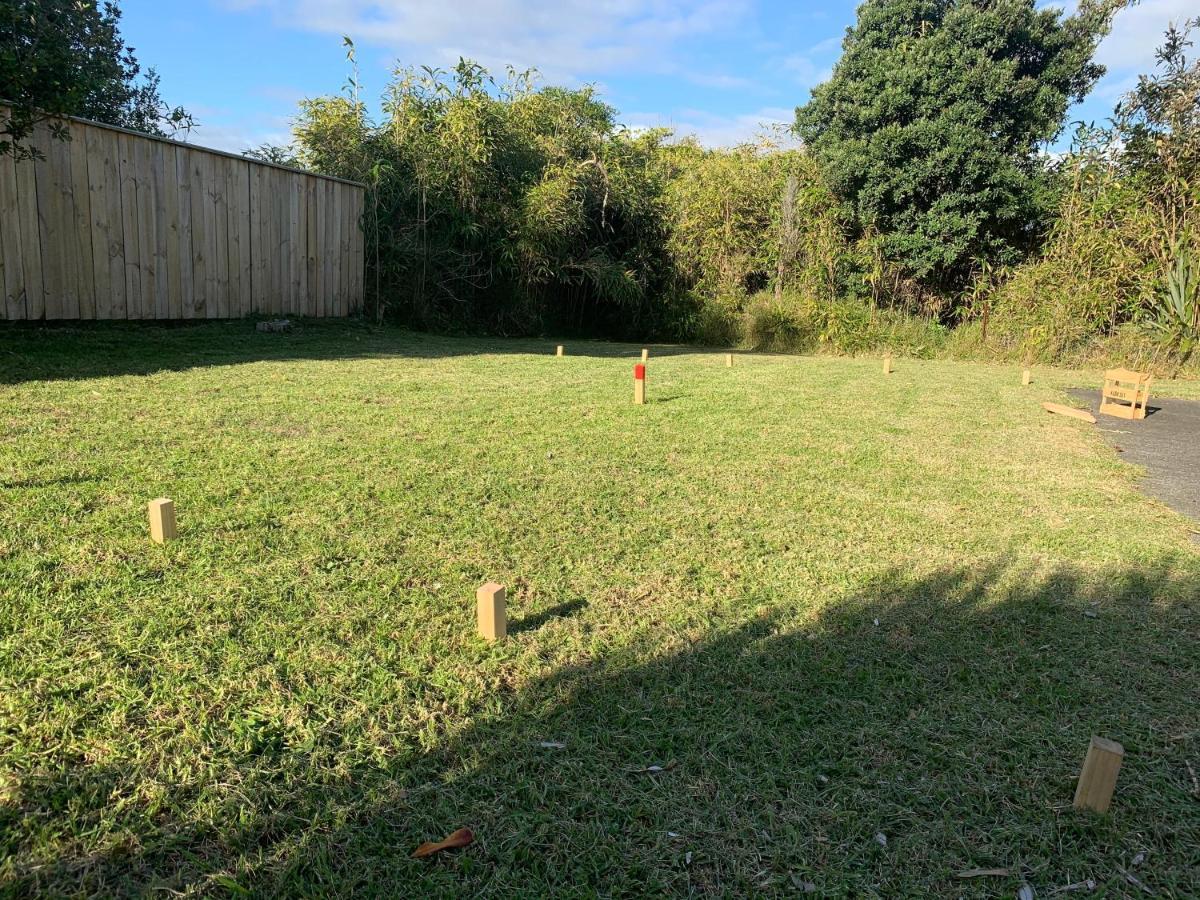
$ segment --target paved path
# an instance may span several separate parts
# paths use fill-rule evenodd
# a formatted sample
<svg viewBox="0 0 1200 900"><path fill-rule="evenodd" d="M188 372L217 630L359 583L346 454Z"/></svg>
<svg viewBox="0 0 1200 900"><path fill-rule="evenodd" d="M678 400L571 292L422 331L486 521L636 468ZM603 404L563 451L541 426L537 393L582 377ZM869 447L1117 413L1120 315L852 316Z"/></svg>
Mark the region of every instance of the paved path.
<svg viewBox="0 0 1200 900"><path fill-rule="evenodd" d="M1127 461L1145 468L1148 472L1141 486L1146 493L1162 501L1173 509L1200 522L1200 401L1150 397L1150 412L1143 421L1131 421L1099 414L1099 389L1076 388L1068 392L1074 397L1087 403L1098 421L1096 426L1105 438ZM1195 538L1200 540L1200 525L1198 525Z"/></svg>

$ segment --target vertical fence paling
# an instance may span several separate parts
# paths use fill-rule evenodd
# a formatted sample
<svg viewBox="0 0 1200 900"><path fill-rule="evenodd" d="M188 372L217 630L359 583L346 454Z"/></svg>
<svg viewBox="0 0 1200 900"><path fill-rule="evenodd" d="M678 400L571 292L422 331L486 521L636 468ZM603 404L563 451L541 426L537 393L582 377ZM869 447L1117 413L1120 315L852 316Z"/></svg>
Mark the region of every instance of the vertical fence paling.
<svg viewBox="0 0 1200 900"><path fill-rule="evenodd" d="M184 319L233 318L249 315L346 316L362 310L364 186L70 118L62 121L72 140L54 139L48 122L39 123L28 142L41 153L38 159L17 161L5 154L0 160L0 320L73 319Z"/></svg>

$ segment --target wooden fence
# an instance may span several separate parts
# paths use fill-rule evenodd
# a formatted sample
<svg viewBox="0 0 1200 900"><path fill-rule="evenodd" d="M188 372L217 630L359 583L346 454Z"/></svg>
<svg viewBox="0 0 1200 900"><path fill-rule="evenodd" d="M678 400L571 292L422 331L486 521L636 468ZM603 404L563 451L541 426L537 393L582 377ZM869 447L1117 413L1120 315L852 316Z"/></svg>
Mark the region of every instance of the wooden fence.
<svg viewBox="0 0 1200 900"><path fill-rule="evenodd" d="M64 121L72 140L53 139L48 124L39 125L30 142L44 158L17 162L0 154L0 318L15 320L86 319L191 319L240 317L245 315L346 316L361 309L363 294L363 185L306 173L207 149L73 119Z"/></svg>

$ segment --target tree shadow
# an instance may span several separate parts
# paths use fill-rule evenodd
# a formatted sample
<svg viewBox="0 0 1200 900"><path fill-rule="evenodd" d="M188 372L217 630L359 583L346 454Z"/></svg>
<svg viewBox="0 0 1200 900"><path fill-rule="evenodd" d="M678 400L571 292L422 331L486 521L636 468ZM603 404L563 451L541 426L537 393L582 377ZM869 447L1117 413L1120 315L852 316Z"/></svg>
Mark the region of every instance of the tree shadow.
<svg viewBox="0 0 1200 900"><path fill-rule="evenodd" d="M177 805L114 804L141 776L65 762L59 777L23 780L15 808L0 804L7 892L128 894L157 890L394 896L715 894L753 895L813 892L828 896L1013 896L1026 880L1042 895L1089 878L1115 896L1133 892L1124 876L1137 852L1151 861L1136 877L1165 896L1200 893L1200 825L1187 768L1200 762L1195 700L1200 676L1200 578L1193 559L1176 559L1156 568L1131 567L1089 575L1065 566L1041 575L997 561L981 570L947 569L921 575L895 570L862 583L809 618L785 610L745 616L694 641L676 632L673 653L634 650L581 661L505 695L498 712L479 711L465 730L447 734L430 751L380 765L357 764L339 778L303 762L313 749L272 745L279 764L227 759L225 777L239 789L226 808L186 817L186 791ZM1112 816L1081 815L1070 810L1075 778L1092 733L1120 740L1128 751ZM36 859L26 848L31 835L69 816L99 831L51 859ZM428 860L411 860L413 847L469 825L478 838L468 849ZM1009 876L962 880L955 873L971 868L1005 868Z"/></svg>
<svg viewBox="0 0 1200 900"><path fill-rule="evenodd" d="M257 333L253 319L193 322L0 323L0 384L18 384L28 381L74 380L134 375L261 362L387 358L429 359L505 354L554 356L556 345L565 343L567 359L574 357L638 360L643 346L651 347L651 358L722 353L726 350L659 344L638 345L585 340L460 337L417 333L391 326L376 327L358 320L296 320L296 328L286 333Z"/></svg>

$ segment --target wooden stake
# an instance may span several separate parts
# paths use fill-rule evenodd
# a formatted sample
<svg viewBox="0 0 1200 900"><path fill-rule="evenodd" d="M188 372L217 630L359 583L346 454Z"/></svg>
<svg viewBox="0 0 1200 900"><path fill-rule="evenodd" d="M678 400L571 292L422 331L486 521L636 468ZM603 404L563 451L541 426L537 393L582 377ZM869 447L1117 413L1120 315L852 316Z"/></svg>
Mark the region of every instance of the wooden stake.
<svg viewBox="0 0 1200 900"><path fill-rule="evenodd" d="M642 363L648 362L648 357L649 353L648 348L643 348L641 352L641 359Z"/></svg>
<svg viewBox="0 0 1200 900"><path fill-rule="evenodd" d="M1073 804L1076 809L1089 809L1103 814L1109 810L1119 771L1123 760L1124 750L1121 744L1103 737L1093 736L1083 764L1076 791Z"/></svg>
<svg viewBox="0 0 1200 900"><path fill-rule="evenodd" d="M503 640L506 636L507 628L505 587L495 582L488 582L477 589L477 605L478 629L480 636L489 641Z"/></svg>
<svg viewBox="0 0 1200 900"><path fill-rule="evenodd" d="M883 358L883 374L893 374L892 356L890 354Z"/></svg>
<svg viewBox="0 0 1200 900"><path fill-rule="evenodd" d="M564 349L563 345L557 345L556 354L557 357L564 357Z"/></svg>
<svg viewBox="0 0 1200 900"><path fill-rule="evenodd" d="M151 539L160 544L177 538L177 525L174 505L172 500L167 498L158 498L149 502L148 509Z"/></svg>
<svg viewBox="0 0 1200 900"><path fill-rule="evenodd" d="M733 367L733 355L733 353L726 354L726 367Z"/></svg>
<svg viewBox="0 0 1200 900"><path fill-rule="evenodd" d="M1031 370L1029 369L1024 369L1022 375L1022 384L1026 386L1030 385L1032 383Z"/></svg>
<svg viewBox="0 0 1200 900"><path fill-rule="evenodd" d="M645 403L645 375L646 369L645 364L637 364L634 368L634 404L641 405Z"/></svg>
<svg viewBox="0 0 1200 900"><path fill-rule="evenodd" d="M1078 419L1095 425L1096 419L1087 411L1059 404L1044 402L1041 407L1049 412L1056 414Z"/></svg>

